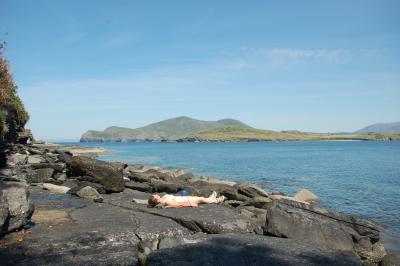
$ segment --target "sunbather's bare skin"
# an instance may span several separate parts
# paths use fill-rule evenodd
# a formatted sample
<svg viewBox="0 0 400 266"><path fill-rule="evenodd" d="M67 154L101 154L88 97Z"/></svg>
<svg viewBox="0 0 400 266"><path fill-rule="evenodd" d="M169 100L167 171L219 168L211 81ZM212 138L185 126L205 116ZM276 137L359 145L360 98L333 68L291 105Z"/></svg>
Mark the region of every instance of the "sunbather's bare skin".
<svg viewBox="0 0 400 266"><path fill-rule="evenodd" d="M200 204L210 204L223 202L226 198L224 196L218 197L216 197L216 192L214 192L207 198L203 197L189 196L182 196L168 195L168 194L161 197L157 194L152 195L149 200L149 205L153 205L152 206L160 204L168 208L192 207L196 207Z"/></svg>

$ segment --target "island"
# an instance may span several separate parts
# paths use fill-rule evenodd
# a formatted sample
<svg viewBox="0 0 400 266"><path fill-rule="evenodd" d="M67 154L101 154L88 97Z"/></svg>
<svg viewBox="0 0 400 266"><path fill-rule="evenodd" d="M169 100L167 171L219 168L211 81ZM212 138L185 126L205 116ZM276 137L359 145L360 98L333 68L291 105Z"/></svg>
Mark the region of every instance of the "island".
<svg viewBox="0 0 400 266"><path fill-rule="evenodd" d="M399 123L393 123L389 126L385 124L374 125L358 131L350 133L321 133L303 132L296 130L275 131L269 130L255 129L240 121L233 119L224 119L216 121L207 121L199 120L184 116L165 120L135 129L112 126L102 131L98 131L90 130L83 134L80 140L82 142L133 142L137 141L184 142L229 142L233 141L238 142L275 141L323 141L346 140L355 140L370 141L374 140L385 141L400 140L400 130Z"/></svg>

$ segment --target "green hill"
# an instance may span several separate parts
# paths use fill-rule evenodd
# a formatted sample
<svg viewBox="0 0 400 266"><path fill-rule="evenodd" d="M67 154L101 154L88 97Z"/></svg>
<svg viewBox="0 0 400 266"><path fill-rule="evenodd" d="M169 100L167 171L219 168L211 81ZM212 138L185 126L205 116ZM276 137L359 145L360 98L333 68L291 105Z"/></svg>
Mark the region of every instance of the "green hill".
<svg viewBox="0 0 400 266"><path fill-rule="evenodd" d="M94 141L132 141L155 140L175 140L195 135L207 130L219 128L227 128L231 127L240 128L250 128L249 126L237 120L231 119L224 119L216 121L206 121L198 120L188 117L182 116L180 117L172 118L148 125L144 127L133 129L113 126L108 128L103 131L98 131L90 130L83 134L81 138L81 142Z"/></svg>

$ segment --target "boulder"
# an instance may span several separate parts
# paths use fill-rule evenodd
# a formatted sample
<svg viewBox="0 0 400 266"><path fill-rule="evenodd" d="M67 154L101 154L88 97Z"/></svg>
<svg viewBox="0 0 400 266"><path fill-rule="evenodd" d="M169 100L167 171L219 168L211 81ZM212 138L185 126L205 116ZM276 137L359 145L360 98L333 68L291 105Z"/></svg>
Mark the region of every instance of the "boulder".
<svg viewBox="0 0 400 266"><path fill-rule="evenodd" d="M50 192L54 193L63 194L67 193L70 189L69 187L56 185L49 183L43 183L43 188L50 191Z"/></svg>
<svg viewBox="0 0 400 266"><path fill-rule="evenodd" d="M27 162L29 164L35 164L44 163L47 161L40 155L32 155L28 157Z"/></svg>
<svg viewBox="0 0 400 266"><path fill-rule="evenodd" d="M267 218L267 210L254 207L255 206L243 206L239 208L239 212L244 215L250 219L256 224L260 226L260 228L263 229L265 225L265 222ZM260 232L256 232L259 234L263 234L262 230Z"/></svg>
<svg viewBox="0 0 400 266"><path fill-rule="evenodd" d="M0 235L11 231L19 228L28 223L32 215L34 210L34 206L29 196L28 188L26 184L18 182L0 182Z"/></svg>
<svg viewBox="0 0 400 266"><path fill-rule="evenodd" d="M320 208L317 208L307 204L282 199L279 201L273 201L267 209L267 220L265 228L265 234L293 239L297 239L313 243L319 246L347 252L354 252L365 258L371 254L373 244L378 242L380 229L377 225L372 222Z"/></svg>
<svg viewBox="0 0 400 266"><path fill-rule="evenodd" d="M257 208L261 208L266 209L272 201L273 200L267 197L257 196L256 196L244 202L243 205L248 206L253 206Z"/></svg>
<svg viewBox="0 0 400 266"><path fill-rule="evenodd" d="M52 178L54 173L54 169L52 168L41 168L39 169L33 170L28 172L26 176L26 178L27 182L32 183L40 183L49 182Z"/></svg>
<svg viewBox="0 0 400 266"><path fill-rule="evenodd" d="M58 172L64 172L62 171L66 168L66 164L64 163L37 163L39 164L34 164L29 167L32 169L50 168L51 168Z"/></svg>
<svg viewBox="0 0 400 266"><path fill-rule="evenodd" d="M136 190L146 192L152 192L152 187L148 184L146 183L142 183L130 181L125 183L125 187Z"/></svg>
<svg viewBox="0 0 400 266"><path fill-rule="evenodd" d="M190 186L192 186L194 190L194 191L193 195L207 197L214 191L215 191L220 194L225 196L228 200L234 200L245 201L251 199L248 197L238 193L237 188L228 184L221 183L209 182L205 180L196 180L190 182Z"/></svg>
<svg viewBox="0 0 400 266"><path fill-rule="evenodd" d="M264 191L264 190L253 184L247 183L242 183L238 185L238 191L239 193L248 197L253 198L259 196L263 197L267 197L269 196L267 192Z"/></svg>
<svg viewBox="0 0 400 266"><path fill-rule="evenodd" d="M74 183L70 182L71 183L64 182L65 186L71 186L71 190L67 193L75 195L77 194L75 193L84 187L89 186L93 188L98 192L101 194L106 194L106 191L102 185L100 184L87 181L83 181L75 180L78 182ZM69 180L73 180L75 179L71 179Z"/></svg>
<svg viewBox="0 0 400 266"><path fill-rule="evenodd" d="M315 195L315 194L310 191L306 189L302 189L293 196L293 198L300 201L304 201L311 204L318 204L321 202L320 198Z"/></svg>
<svg viewBox="0 0 400 266"><path fill-rule="evenodd" d="M181 266L192 265L200 265L238 266L245 265L302 265L307 266L332 265L361 265L359 261L355 258L338 252L325 249L299 241L294 240L247 234L225 234L223 235L211 235L206 237L206 240L191 244L178 246L174 248L162 249L157 250L150 253L147 259L148 265L156 266L167 265Z"/></svg>
<svg viewBox="0 0 400 266"><path fill-rule="evenodd" d="M8 165L13 166L17 165L21 165L26 164L28 157L29 156L25 154L15 153L10 156L7 161Z"/></svg>
<svg viewBox="0 0 400 266"><path fill-rule="evenodd" d="M82 198L91 199L96 202L103 202L103 198L97 191L97 190L92 187L88 186L85 186L76 192L76 195Z"/></svg>
<svg viewBox="0 0 400 266"><path fill-rule="evenodd" d="M119 171L123 172L124 170L128 165L122 162L109 162L118 169L118 171Z"/></svg>
<svg viewBox="0 0 400 266"><path fill-rule="evenodd" d="M163 192L173 194L177 193L180 189L180 187L175 183L167 182L160 180L156 179L152 179L150 183L151 188L152 186L152 191L155 192L159 192L157 193Z"/></svg>
<svg viewBox="0 0 400 266"><path fill-rule="evenodd" d="M58 160L62 162L66 162L72 158L72 153L71 153L67 151L65 151L57 150L58 158Z"/></svg>
<svg viewBox="0 0 400 266"><path fill-rule="evenodd" d="M74 156L67 162L68 172L68 176L88 176L92 177L94 181L103 185L104 189L108 192L120 192L124 190L124 182L122 172L117 167L112 164L107 162L94 159L88 157L78 156Z"/></svg>

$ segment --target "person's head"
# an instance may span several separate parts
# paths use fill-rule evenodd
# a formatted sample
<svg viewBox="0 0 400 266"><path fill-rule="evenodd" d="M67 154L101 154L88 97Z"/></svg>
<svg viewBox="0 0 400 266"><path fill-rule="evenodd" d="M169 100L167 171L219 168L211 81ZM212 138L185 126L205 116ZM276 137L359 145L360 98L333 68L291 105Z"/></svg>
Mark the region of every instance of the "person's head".
<svg viewBox="0 0 400 266"><path fill-rule="evenodd" d="M148 201L149 206L154 206L160 203L161 198L158 194L155 194L151 195Z"/></svg>

